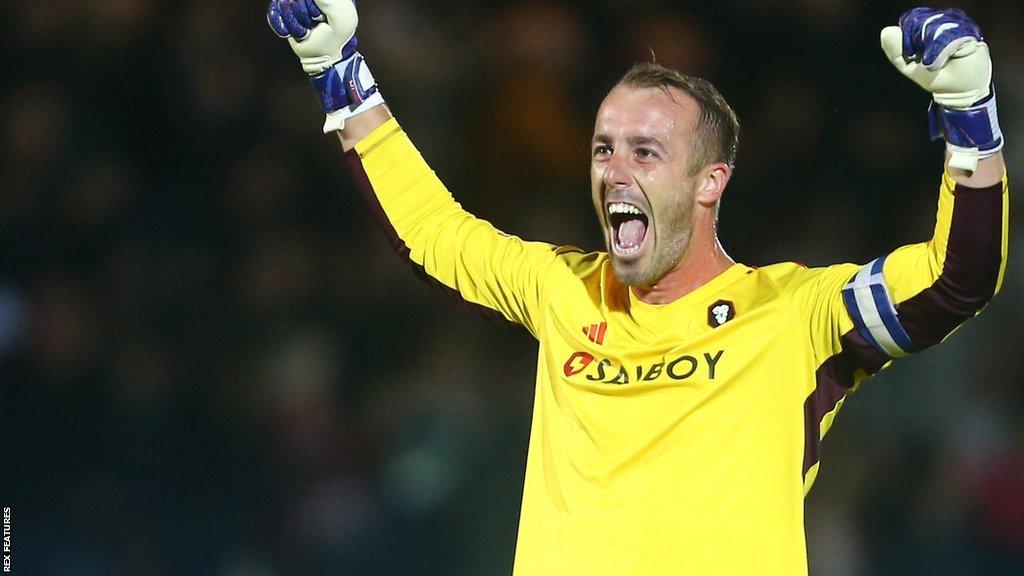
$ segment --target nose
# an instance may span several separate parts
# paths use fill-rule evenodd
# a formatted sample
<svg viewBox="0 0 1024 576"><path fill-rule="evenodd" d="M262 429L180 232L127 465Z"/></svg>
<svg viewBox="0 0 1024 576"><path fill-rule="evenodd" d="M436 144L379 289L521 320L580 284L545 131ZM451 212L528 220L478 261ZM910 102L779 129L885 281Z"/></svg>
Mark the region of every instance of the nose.
<svg viewBox="0 0 1024 576"><path fill-rule="evenodd" d="M628 168L628 160L625 154L615 151L611 155L605 164L602 179L607 188L619 188L629 186L631 182L630 172Z"/></svg>

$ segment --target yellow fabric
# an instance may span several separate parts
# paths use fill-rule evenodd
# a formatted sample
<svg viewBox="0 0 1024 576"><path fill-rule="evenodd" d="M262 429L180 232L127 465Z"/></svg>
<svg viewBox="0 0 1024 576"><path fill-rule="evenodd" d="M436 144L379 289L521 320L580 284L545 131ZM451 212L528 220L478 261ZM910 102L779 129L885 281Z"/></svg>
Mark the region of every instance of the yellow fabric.
<svg viewBox="0 0 1024 576"><path fill-rule="evenodd" d="M944 173L940 189L937 211L936 224L933 236L929 241L900 247L891 253L885 264L884 275L889 286L895 303L903 302L928 287L941 272L945 262L945 256L954 204L956 199L953 193L955 182L948 173ZM1004 173L1002 185L1003 189L1002 253L1001 264L997 285L997 292L1002 284L1007 258L1009 203L1008 181Z"/></svg>
<svg viewBox="0 0 1024 576"><path fill-rule="evenodd" d="M614 277L606 254L525 241L503 234L458 206L393 119L356 146L365 170L386 213L418 265L470 301L484 305L525 326L539 341L535 401L514 571L515 576L566 575L801 575L807 572L803 522L804 403L815 388L815 370L840 349L840 336L852 327L839 292L859 268L853 263L811 270L790 262L756 269L737 264L697 290L665 306L641 303ZM884 273L900 279L896 293L903 298L922 288L937 269L904 271L902 261L935 258L931 248L945 245L940 229L936 240L891 260ZM727 300L736 316L719 327L709 319L709 307ZM938 226L952 205L945 185ZM605 322L602 339L589 326ZM822 424L823 435L835 412ZM807 476L812 482L817 466Z"/></svg>

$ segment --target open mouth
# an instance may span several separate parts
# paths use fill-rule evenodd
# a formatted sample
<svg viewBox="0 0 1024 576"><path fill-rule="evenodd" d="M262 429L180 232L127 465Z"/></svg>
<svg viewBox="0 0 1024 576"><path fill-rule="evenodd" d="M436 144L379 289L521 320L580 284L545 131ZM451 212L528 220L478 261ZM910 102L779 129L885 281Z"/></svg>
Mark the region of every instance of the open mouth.
<svg viewBox="0 0 1024 576"><path fill-rule="evenodd" d="M619 256L633 256L640 252L646 239L649 221L648 216L637 206L624 202L614 202L607 205L608 219L611 229L611 238L612 250Z"/></svg>

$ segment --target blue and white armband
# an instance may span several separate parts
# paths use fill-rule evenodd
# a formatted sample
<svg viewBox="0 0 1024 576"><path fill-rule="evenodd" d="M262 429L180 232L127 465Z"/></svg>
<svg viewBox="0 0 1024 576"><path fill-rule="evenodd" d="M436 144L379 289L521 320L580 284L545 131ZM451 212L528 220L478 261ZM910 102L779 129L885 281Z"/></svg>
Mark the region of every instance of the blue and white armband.
<svg viewBox="0 0 1024 576"><path fill-rule="evenodd" d="M988 96L964 109L949 107L932 101L928 110L930 132L932 140L945 139L951 157L949 163L951 167L974 171L978 161L998 153L1003 147L1003 137L998 121L995 92L994 88L990 87Z"/></svg>
<svg viewBox="0 0 1024 576"><path fill-rule="evenodd" d="M842 296L848 312L859 334L874 347L893 358L903 357L920 349L911 339L901 324L883 275L883 268L886 257L881 257L864 266L842 290Z"/></svg>
<svg viewBox="0 0 1024 576"><path fill-rule="evenodd" d="M357 42L354 36L344 47L341 60L335 63L321 73L309 76L317 96L327 115L323 129L324 133L343 129L347 119L366 111L385 102L369 69L366 65L363 57L356 49Z"/></svg>

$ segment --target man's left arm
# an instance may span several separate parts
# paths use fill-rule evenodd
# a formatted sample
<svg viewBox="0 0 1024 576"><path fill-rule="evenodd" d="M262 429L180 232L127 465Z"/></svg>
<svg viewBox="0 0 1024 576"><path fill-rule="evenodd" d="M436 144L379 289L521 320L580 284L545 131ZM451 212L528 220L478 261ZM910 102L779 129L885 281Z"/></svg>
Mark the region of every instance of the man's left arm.
<svg viewBox="0 0 1024 576"><path fill-rule="evenodd" d="M917 8L902 14L899 25L882 30L881 45L892 65L934 96L929 110L932 138L944 138L948 148L941 180L934 233L928 242L903 246L862 266L844 264L801 272L792 293L808 315L812 348L816 359L816 385L805 400L805 422L808 433L803 470L806 493L817 475L819 443L828 431L846 396L863 380L889 365L892 360L941 342L959 326L982 310L999 290L1004 275L1008 241L1008 190L1002 153L1003 139L998 123L988 49L976 24L958 9Z"/></svg>
<svg viewBox="0 0 1024 576"><path fill-rule="evenodd" d="M940 342L966 320L978 313L999 290L1005 269L1008 222L1008 191L1002 154L1003 138L998 122L989 51L978 26L959 9L916 8L901 15L899 26L890 26L881 32L881 45L889 60L899 71L932 94L929 118L933 139L943 138L947 144L945 168L940 188L935 232L927 243L905 246L864 266L842 291L844 305L861 337L886 356L894 359Z"/></svg>
<svg viewBox="0 0 1024 576"><path fill-rule="evenodd" d="M1008 234L1008 193L1002 156L998 154L979 162L976 170L969 172L947 165L940 186L935 228L931 239L923 243L903 246L863 266L842 289L843 305L859 334L878 351L890 358L898 358L940 342L961 324L981 311L1000 289L1005 269Z"/></svg>
<svg viewBox="0 0 1024 576"><path fill-rule="evenodd" d="M945 166L940 181L934 233L927 242L903 246L864 265L838 265L806 275L808 280L800 291L808 305L817 356L823 361L836 356L847 388L884 367L892 360L941 342L961 324L978 313L1000 289L1005 269L1008 240L1008 189L1002 152L1003 138L997 120L989 51L976 24L960 10L917 8L902 14L899 26L887 27L881 34L881 45L891 63L902 73L931 93L934 99L928 111L933 138L944 138L947 144Z"/></svg>

